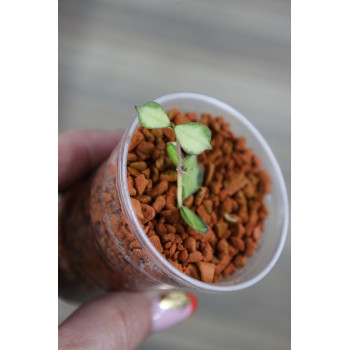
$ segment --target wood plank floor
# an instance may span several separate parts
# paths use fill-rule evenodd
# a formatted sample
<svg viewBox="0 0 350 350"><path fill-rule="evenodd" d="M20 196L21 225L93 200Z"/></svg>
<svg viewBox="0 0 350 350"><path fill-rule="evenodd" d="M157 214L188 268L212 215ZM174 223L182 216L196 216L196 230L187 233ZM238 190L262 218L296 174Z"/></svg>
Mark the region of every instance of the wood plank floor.
<svg viewBox="0 0 350 350"><path fill-rule="evenodd" d="M134 106L170 92L191 91L207 94L225 101L240 111L258 128L270 145L280 163L290 195L290 2L286 0L219 0L175 1L153 0L146 1L84 0L59 0L59 130L95 128L124 129L134 114ZM266 278L253 287L227 295L199 295L199 309L191 319L180 325L149 338L139 349L204 349L281 350L290 348L290 234L282 255L276 266ZM74 307L59 300L59 324L71 313Z"/></svg>

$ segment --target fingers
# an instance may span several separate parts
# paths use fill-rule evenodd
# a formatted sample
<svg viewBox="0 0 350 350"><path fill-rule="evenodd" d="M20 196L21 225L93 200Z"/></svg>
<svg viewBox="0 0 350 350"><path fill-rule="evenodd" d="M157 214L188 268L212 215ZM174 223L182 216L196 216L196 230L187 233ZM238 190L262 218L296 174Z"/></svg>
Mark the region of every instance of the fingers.
<svg viewBox="0 0 350 350"><path fill-rule="evenodd" d="M156 332L165 329L185 320L192 315L196 308L197 302L195 296L178 292L173 292L161 297L158 296L153 299L144 294L138 293L111 293L86 304L79 309L64 322L59 328L59 350L76 349L96 349L113 350L111 349L127 350L136 349L139 344L152 332Z"/></svg>
<svg viewBox="0 0 350 350"><path fill-rule="evenodd" d="M87 130L75 130L71 131L65 132L58 136L58 182L59 192L64 190L75 181L82 177L108 157L111 152L121 139L122 132L117 131Z"/></svg>

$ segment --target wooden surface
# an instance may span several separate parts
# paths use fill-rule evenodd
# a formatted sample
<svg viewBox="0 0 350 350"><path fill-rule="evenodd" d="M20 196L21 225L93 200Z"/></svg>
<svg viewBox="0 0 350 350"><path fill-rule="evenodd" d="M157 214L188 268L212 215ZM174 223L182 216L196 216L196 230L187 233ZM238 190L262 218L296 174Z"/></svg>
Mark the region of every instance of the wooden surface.
<svg viewBox="0 0 350 350"><path fill-rule="evenodd" d="M220 99L235 107L258 128L272 148L281 166L290 196L290 4L288 0L229 0L173 1L59 0L59 130L95 128L124 129L134 113L134 106L171 92L192 91L207 94ZM227 295L199 295L199 309L191 319L180 325L149 338L139 349L223 349L281 350L290 348L290 234L281 257L276 266L268 276L253 287ZM59 323L63 321L75 308L59 300Z"/></svg>

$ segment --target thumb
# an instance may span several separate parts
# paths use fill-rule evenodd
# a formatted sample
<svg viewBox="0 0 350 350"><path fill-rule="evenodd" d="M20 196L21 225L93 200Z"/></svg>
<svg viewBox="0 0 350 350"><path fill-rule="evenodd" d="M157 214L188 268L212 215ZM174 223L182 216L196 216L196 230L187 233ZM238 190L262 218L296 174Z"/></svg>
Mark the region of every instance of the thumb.
<svg viewBox="0 0 350 350"><path fill-rule="evenodd" d="M156 332L170 327L190 317L196 309L197 303L196 297L188 293L174 292L159 296L153 297L146 294L136 293L110 293L94 300L82 306L67 319L59 328L59 350L74 349L99 349L110 350L114 349L127 350L135 349L150 333Z"/></svg>

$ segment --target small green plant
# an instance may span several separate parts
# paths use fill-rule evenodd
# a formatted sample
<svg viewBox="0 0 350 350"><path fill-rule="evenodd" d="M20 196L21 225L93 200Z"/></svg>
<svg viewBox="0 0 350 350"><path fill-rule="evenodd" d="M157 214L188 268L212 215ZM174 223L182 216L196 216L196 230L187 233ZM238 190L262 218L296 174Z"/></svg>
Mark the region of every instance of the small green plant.
<svg viewBox="0 0 350 350"><path fill-rule="evenodd" d="M152 101L146 103L141 107L135 106L140 124L147 129L152 129L169 127L173 129L176 137L176 142L169 142L167 145L167 151L171 160L177 168L177 204L182 217L186 223L198 232L204 234L209 231L208 227L203 220L189 209L183 205L183 201L198 190L201 186L203 181L203 173L196 157L204 151L213 149L210 144L211 138L210 130L204 125L200 123L193 122L177 125L173 125L170 121L164 109L157 103ZM188 154L185 158L181 150L183 150Z"/></svg>

